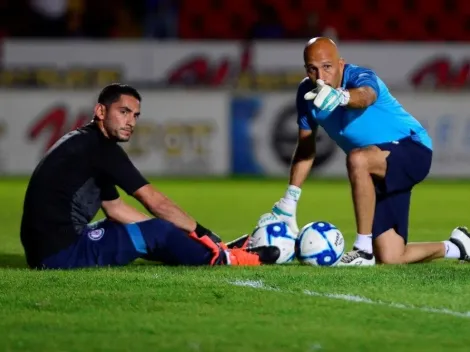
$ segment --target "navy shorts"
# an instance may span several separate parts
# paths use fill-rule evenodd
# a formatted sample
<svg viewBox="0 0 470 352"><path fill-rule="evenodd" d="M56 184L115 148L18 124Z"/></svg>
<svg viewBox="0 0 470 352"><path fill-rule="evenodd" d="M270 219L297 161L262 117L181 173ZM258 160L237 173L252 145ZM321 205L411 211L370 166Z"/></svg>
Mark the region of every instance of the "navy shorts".
<svg viewBox="0 0 470 352"><path fill-rule="evenodd" d="M390 151L387 161L387 167L385 179L375 180L376 196L376 205L372 233L374 238L393 228L404 240L406 244L408 240L408 230L411 193L414 186L424 180L429 173L432 162L432 150L417 141L412 136L396 141L377 145L381 150Z"/></svg>
<svg viewBox="0 0 470 352"><path fill-rule="evenodd" d="M171 223L161 219L154 219L125 225L105 219L88 225L73 245L42 261L42 269L66 269L107 266L121 266L126 265L139 258L160 262L170 265L205 265L210 263L214 253L201 243L189 237L187 233Z"/></svg>

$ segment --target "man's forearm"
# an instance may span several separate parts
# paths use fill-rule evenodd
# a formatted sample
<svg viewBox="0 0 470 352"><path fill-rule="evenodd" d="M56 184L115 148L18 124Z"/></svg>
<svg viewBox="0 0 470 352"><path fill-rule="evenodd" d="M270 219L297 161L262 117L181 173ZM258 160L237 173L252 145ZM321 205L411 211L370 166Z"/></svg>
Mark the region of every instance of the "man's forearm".
<svg viewBox="0 0 470 352"><path fill-rule="evenodd" d="M314 160L314 156L306 158L300 158L298 155L294 154L290 171L290 175L289 184L296 186L300 188L308 176L311 170Z"/></svg>
<svg viewBox="0 0 470 352"><path fill-rule="evenodd" d="M111 214L107 214L110 219L119 223L126 224L143 221L147 220L151 217L139 211L133 207L127 204L123 203L115 213Z"/></svg>
<svg viewBox="0 0 470 352"><path fill-rule="evenodd" d="M189 232L195 231L197 225L195 220L187 214L168 198L165 198L153 203L151 203L156 205L153 205L148 206L148 210L155 216L168 221L172 223L178 227Z"/></svg>
<svg viewBox="0 0 470 352"><path fill-rule="evenodd" d="M168 199L163 199L160 204L152 209L152 206L148 209L154 216L168 221L173 223L177 226L189 232L193 231L196 227L196 222L186 214ZM114 221L125 224L148 220L150 217L127 204L123 203L116 211L111 214L107 214L108 218Z"/></svg>
<svg viewBox="0 0 470 352"><path fill-rule="evenodd" d="M172 201L162 193L158 191L151 185L147 184L136 191L133 195L152 215L172 223L179 228L189 232L195 231L197 224L195 220L187 214Z"/></svg>
<svg viewBox="0 0 470 352"><path fill-rule="evenodd" d="M120 199L113 201L106 201L102 203L102 208L107 218L111 220L122 224L126 224L138 222L148 220L150 217Z"/></svg>
<svg viewBox="0 0 470 352"><path fill-rule="evenodd" d="M349 90L350 95L350 99L347 105L349 108L362 109L366 108L375 102L376 98L375 90L370 87L365 86L365 87L354 88Z"/></svg>

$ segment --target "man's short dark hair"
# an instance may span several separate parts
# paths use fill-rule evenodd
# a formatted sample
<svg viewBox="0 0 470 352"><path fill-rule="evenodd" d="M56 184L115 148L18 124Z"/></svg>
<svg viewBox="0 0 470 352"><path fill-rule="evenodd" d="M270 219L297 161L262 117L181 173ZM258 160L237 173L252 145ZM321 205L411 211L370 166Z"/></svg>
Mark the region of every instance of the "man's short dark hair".
<svg viewBox="0 0 470 352"><path fill-rule="evenodd" d="M107 107L116 102L120 99L121 95L126 95L131 96L135 98L141 103L141 97L137 90L129 85L117 83L113 83L105 87L100 93L98 99L98 103L106 106Z"/></svg>

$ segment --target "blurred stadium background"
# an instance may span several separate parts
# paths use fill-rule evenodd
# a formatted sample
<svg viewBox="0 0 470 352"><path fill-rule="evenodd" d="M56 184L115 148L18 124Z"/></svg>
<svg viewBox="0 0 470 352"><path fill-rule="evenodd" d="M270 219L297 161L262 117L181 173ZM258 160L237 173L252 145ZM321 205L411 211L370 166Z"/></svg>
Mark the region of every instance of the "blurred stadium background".
<svg viewBox="0 0 470 352"><path fill-rule="evenodd" d="M434 162L431 173L436 180L470 179L470 0L0 0L0 225L0 351L87 351L148 351L320 351L469 351L469 266L446 260L434 265L371 268L366 275L362 270L326 270L303 266L250 268L176 269L138 261L136 265L111 271L28 272L18 234L26 180L46 150L65 133L89 121L98 92L107 84L118 81L134 85L143 94L142 117L130 142L123 145L144 175L158 178L158 186L200 222L229 240L249 231L285 190L291 154L296 142L295 94L298 83L304 76L302 50L308 38L324 35L336 39L343 57L349 62L373 68L407 109L427 127L434 141ZM313 169L314 177L327 180L306 182L298 219L300 227L313 220L331 220L343 233L349 250L356 234L343 153L323 132L318 136L317 159ZM453 227L468 223L470 182L429 182L416 188L409 228L412 241L444 241Z"/></svg>
<svg viewBox="0 0 470 352"><path fill-rule="evenodd" d="M187 175L212 176L253 175L285 178L296 137L294 97L297 85L304 75L302 57L303 46L308 38L323 35L335 38L346 61L372 68L382 77L402 104L427 127L434 140L436 154L431 175L436 178L470 178L470 101L468 97L470 62L470 2L463 0L400 0L390 1L368 0L131 0L1 0L0 5L0 107L0 175L29 175L41 156L62 134L90 120L95 97L104 85L118 81L135 85L143 94L143 115L132 141L125 146L138 167L149 176ZM314 173L326 178L345 176L344 156L325 135L321 133Z"/></svg>

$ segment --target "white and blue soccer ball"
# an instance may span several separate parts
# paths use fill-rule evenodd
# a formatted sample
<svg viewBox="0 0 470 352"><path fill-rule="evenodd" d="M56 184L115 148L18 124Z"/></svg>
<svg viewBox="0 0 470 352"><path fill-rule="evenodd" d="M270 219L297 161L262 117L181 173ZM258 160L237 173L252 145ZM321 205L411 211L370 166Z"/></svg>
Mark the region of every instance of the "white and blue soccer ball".
<svg viewBox="0 0 470 352"><path fill-rule="evenodd" d="M276 262L276 264L282 264L290 262L295 259L295 252L296 236L289 228L285 222L279 221L256 227L250 237L248 247L270 246L274 246L278 247L281 253L280 256Z"/></svg>
<svg viewBox="0 0 470 352"><path fill-rule="evenodd" d="M312 222L306 225L300 230L296 245L296 256L301 263L317 266L335 266L339 261L344 253L345 243L343 235L338 228L329 222Z"/></svg>

